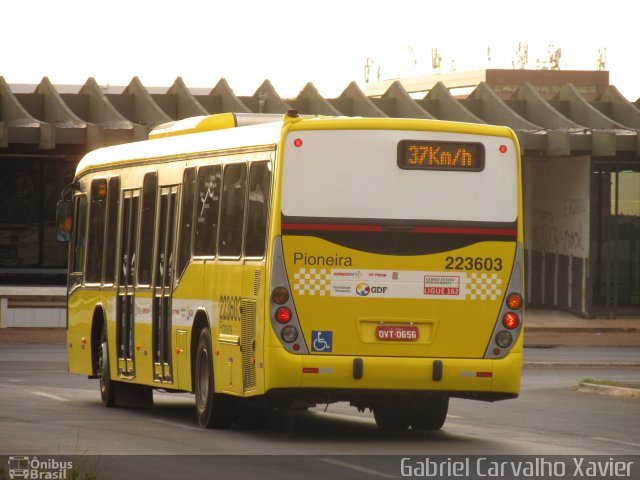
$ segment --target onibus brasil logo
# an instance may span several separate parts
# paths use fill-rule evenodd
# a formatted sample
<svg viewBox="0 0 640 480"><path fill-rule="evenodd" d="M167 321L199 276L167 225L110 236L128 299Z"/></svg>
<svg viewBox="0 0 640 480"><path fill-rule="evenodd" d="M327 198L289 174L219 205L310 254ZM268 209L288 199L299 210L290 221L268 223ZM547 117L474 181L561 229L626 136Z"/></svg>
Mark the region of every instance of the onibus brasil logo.
<svg viewBox="0 0 640 480"><path fill-rule="evenodd" d="M60 461L53 459L40 460L36 457L31 458L27 456L9 456L8 463L9 479L57 480L65 480L71 477L70 473L73 467L73 463L69 461Z"/></svg>

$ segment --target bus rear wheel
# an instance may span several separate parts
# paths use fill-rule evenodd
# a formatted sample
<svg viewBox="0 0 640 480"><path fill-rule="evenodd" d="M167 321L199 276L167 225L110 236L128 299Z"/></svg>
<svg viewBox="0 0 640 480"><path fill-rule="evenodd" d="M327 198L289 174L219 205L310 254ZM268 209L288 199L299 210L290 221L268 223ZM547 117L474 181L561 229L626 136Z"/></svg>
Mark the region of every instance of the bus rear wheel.
<svg viewBox="0 0 640 480"><path fill-rule="evenodd" d="M405 410L396 406L381 406L373 408L374 418L378 427L384 430L391 431L401 431L406 430L410 426L411 418L410 414Z"/></svg>
<svg viewBox="0 0 640 480"><path fill-rule="evenodd" d="M424 406L414 411L411 425L414 430L440 430L444 424L447 416L449 403L449 397L444 395L438 395L429 398Z"/></svg>
<svg viewBox="0 0 640 480"><path fill-rule="evenodd" d="M195 389L196 411L199 424L204 428L216 428L220 429L230 427L235 413L235 407L236 403L234 397L219 393L215 393L213 365L213 357L211 354L212 344L210 332L208 328L204 328L200 335L196 352L195 363Z"/></svg>

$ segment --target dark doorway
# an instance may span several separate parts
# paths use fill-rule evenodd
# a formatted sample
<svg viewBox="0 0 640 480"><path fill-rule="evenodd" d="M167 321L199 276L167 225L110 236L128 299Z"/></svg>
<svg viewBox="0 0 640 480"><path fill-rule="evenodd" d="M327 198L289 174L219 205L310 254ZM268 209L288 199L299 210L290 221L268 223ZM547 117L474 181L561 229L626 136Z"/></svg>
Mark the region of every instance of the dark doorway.
<svg viewBox="0 0 640 480"><path fill-rule="evenodd" d="M595 161L591 186L591 254L592 316L603 316L614 318L619 316L640 314L640 162L617 159L603 161Z"/></svg>

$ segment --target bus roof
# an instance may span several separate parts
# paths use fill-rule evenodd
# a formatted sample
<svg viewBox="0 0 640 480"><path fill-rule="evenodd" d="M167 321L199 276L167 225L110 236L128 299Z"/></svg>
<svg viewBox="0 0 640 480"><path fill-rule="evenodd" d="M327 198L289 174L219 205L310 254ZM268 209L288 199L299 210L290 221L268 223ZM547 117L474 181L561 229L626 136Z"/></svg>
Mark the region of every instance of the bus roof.
<svg viewBox="0 0 640 480"><path fill-rule="evenodd" d="M222 132L218 130L205 132L170 136L97 149L87 154L80 162L76 170L76 176L80 176L90 170L96 169L115 168L133 163L139 163L146 160L156 161L181 155L202 154L219 150L227 150L249 146L273 146L279 142L283 123L282 121L249 126L241 128L232 128L226 129Z"/></svg>
<svg viewBox="0 0 640 480"><path fill-rule="evenodd" d="M229 113L195 117L160 125L150 133L148 140L101 148L87 154L80 162L76 170L77 177L91 170L113 168L147 160L156 161L166 158L247 147L264 146L274 146L279 143L283 129L295 131L310 130L343 130L347 129L370 130L423 130L509 137L517 143L515 133L508 127L424 119L300 116L293 110L284 115L264 114L241 114Z"/></svg>
<svg viewBox="0 0 640 480"><path fill-rule="evenodd" d="M154 139L180 135L233 128L282 121L284 116L277 114L234 113L233 113L225 113L206 116L200 116L192 117L159 125L152 130L149 134L149 139Z"/></svg>

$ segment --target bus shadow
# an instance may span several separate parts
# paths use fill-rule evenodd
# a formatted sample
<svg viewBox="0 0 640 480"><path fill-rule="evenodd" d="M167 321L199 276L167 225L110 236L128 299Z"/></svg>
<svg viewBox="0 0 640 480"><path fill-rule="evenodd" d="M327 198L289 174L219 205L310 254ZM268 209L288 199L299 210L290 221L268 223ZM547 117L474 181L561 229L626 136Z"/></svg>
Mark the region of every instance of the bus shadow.
<svg viewBox="0 0 640 480"><path fill-rule="evenodd" d="M241 413L235 418L231 427L225 431L234 435L273 442L295 442L304 444L325 443L351 443L375 445L391 441L399 445L420 443L423 447L425 443L435 446L439 445L448 450L458 444L466 449L473 449L474 445L485 445L478 438L458 433L448 432L446 424L441 431L418 431L410 429L402 431L391 431L378 428L372 417L356 414L324 412L316 410L275 410L262 413L263 417L256 421L255 415L246 416ZM182 425L186 428L199 428L193 403L193 397L182 396L178 399L163 399L150 408L136 410L136 414L140 414L153 420ZM210 430L211 434L215 435L216 430Z"/></svg>

